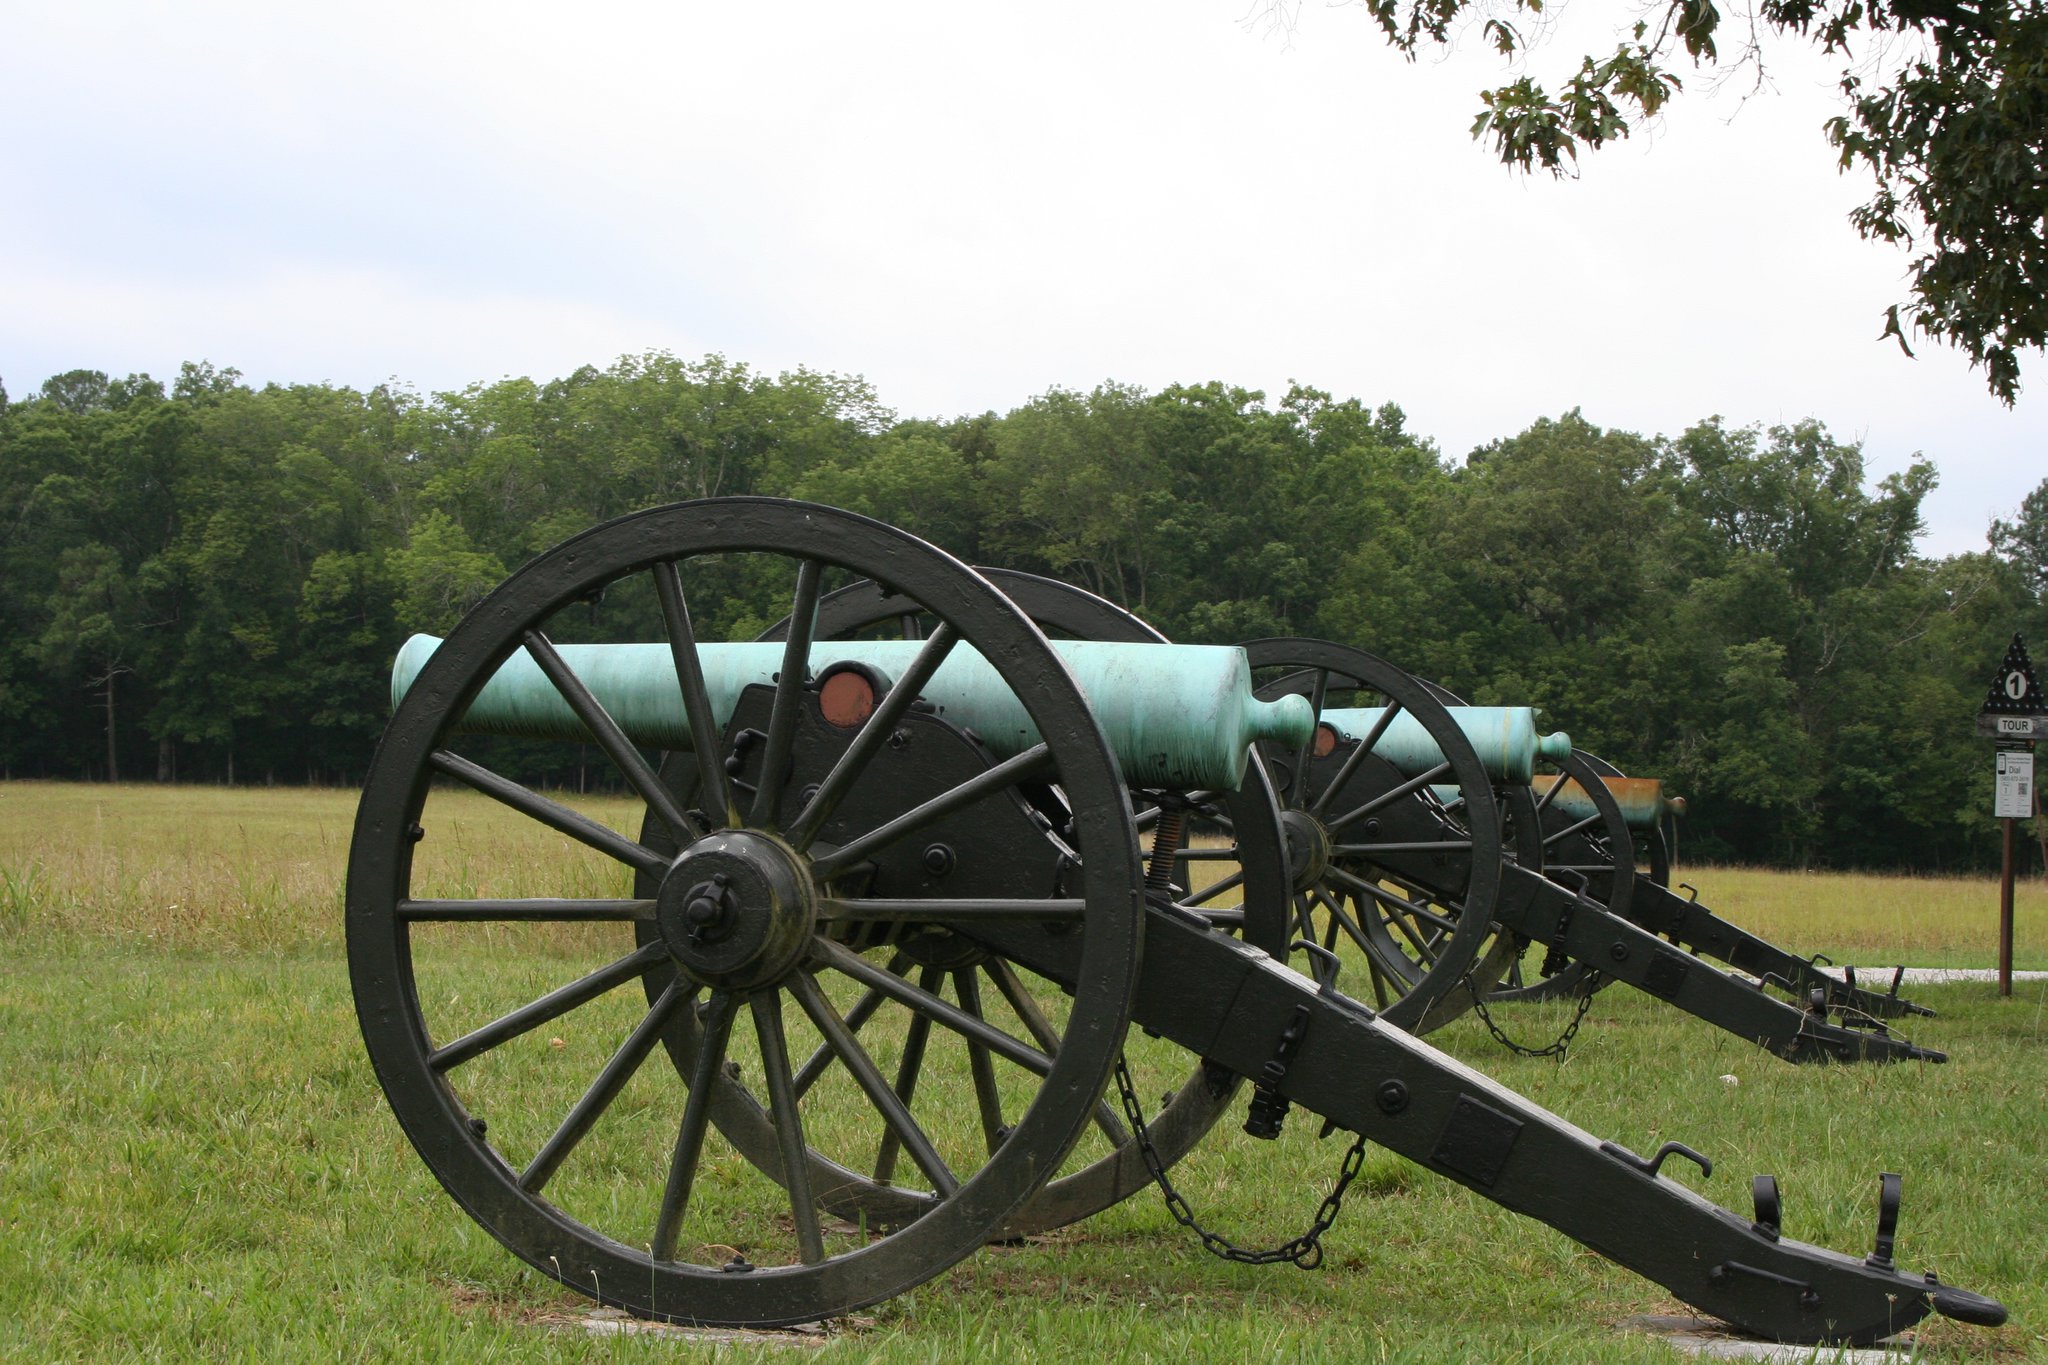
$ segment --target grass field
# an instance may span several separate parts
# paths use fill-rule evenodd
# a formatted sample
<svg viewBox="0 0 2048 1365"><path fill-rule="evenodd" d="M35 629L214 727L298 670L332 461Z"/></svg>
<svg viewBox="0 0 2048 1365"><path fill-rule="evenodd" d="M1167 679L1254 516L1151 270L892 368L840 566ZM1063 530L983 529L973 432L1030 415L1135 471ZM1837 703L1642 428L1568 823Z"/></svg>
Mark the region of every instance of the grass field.
<svg viewBox="0 0 2048 1365"><path fill-rule="evenodd" d="M0 1359L674 1359L708 1347L549 1330L584 1313L584 1302L523 1267L452 1205L398 1132L370 1073L355 1023L341 941L340 908L352 793L119 787L0 784L0 1231ZM1676 1138L1714 1157L1715 1177L1677 1175L1728 1207L1743 1207L1752 1171L1780 1176L1788 1236L1860 1253L1870 1244L1878 1170L1906 1173L1899 1261L2005 1300L2014 1320L1996 1331L1931 1320L1920 1339L1930 1357L2048 1359L2048 1116L2048 988L2026 983L2006 1002L1987 985L1916 990L1942 1013L1908 1032L1954 1057L1946 1066L1797 1069L1625 990L1603 992L1567 1062L1508 1057L1469 1019L1431 1040L1591 1131L1643 1152ZM832 1330L821 1349L834 1358L985 1359L1676 1360L1666 1346L1613 1331L1617 1319L1676 1307L1657 1287L1384 1152L1373 1150L1318 1273L1230 1266L1207 1256L1148 1193L1075 1228L984 1253ZM1992 882L1774 873L1702 867L1681 872L1721 914L1783 945L1860 963L1989 965L1997 900ZM1225 1123L1175 1173L1202 1215L1244 1241L1283 1241L1308 1220L1343 1150L1299 1113L1279 1143L1256 1143ZM464 895L533 895L536 858L558 889L565 859L601 893L609 873L578 850L510 840L497 810L483 802L422 849L434 881ZM508 993L551 979L584 948L571 933L494 945ZM2048 968L2048 896L2036 881L2020 891L2018 965ZM1510 1024L1533 1037L1562 1026L1564 1006L1520 1006ZM788 1347L744 1345L721 1350L785 1359Z"/></svg>

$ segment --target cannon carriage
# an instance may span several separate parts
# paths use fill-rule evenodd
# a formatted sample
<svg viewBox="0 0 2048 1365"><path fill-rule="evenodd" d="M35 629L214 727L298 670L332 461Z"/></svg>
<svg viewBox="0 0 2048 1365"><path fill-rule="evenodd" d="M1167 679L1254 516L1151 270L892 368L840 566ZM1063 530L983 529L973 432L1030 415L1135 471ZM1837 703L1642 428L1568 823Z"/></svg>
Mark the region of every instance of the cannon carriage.
<svg viewBox="0 0 2048 1365"><path fill-rule="evenodd" d="M1886 1184L1878 1251L1861 1260L1783 1239L1773 1217L1730 1214L1659 1174L1660 1162L1599 1141L1436 1051L1331 979L1294 972L1282 959L1301 924L1285 820L1306 798L1281 795L1251 750L1314 754L1316 707L1293 693L1257 698L1245 654L1155 645L1056 645L990 581L902 532L828 509L759 498L656 508L569 540L512 577L412 670L366 785L351 852L347 907L350 968L363 1034L395 1117L452 1197L515 1254L566 1285L648 1317L767 1326L830 1317L903 1291L1018 1227L1048 1226L1130 1192L1166 1147L1117 1081L1131 1023L1181 1052L1175 1098L1194 1140L1244 1077L1267 1125L1294 1103L1582 1241L1708 1312L1780 1340L1863 1342L1934 1312L1995 1323L2001 1306L1890 1264L1895 1187ZM1430 875L1432 895L1461 904L1437 952L1449 980L1478 960L1502 887L1515 887L1490 774L1447 710L1425 693L1406 703L1443 756L1376 812L1416 801L1449 815L1471 854ZM480 797L580 863L537 891L438 885L418 860ZM646 812L632 833L461 753L476 729L600 748ZM568 639L585 602L639 593L662 638L624 672L658 682L651 721L599 652ZM736 573L786 581L791 617L780 643L702 644L691 614ZM818 610L834 575L887 583L929 627L909 641L828 643ZM494 978L479 945L520 928L546 932L598 962L542 990ZM1171 826L1191 811L1227 830L1230 873L1195 885L1208 870ZM1408 876L1413 839L1343 853Z"/></svg>

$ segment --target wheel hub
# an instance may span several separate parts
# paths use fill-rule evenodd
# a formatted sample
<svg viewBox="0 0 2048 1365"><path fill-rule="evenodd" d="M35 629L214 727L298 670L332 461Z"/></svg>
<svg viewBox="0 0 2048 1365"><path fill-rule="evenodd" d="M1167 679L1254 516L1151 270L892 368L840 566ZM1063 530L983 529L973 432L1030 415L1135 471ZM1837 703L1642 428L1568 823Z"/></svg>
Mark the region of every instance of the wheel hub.
<svg viewBox="0 0 2048 1365"><path fill-rule="evenodd" d="M1286 845L1290 875L1295 892L1305 891L1319 881L1328 867L1330 856L1330 842L1328 834L1320 822L1301 810L1288 810L1281 813L1280 822Z"/></svg>
<svg viewBox="0 0 2048 1365"><path fill-rule="evenodd" d="M817 891L803 859L776 838L754 831L720 831L698 840L674 859L663 879L656 899L656 922L670 952L681 969L696 981L721 989L746 989L768 984L783 977L803 960L816 922Z"/></svg>

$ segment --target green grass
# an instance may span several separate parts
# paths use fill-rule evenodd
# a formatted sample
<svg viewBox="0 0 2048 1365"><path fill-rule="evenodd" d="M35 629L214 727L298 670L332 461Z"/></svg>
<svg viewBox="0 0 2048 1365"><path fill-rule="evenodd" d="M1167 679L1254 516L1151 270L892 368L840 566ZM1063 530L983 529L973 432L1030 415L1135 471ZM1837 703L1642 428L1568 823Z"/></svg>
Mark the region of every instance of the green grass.
<svg viewBox="0 0 2048 1365"><path fill-rule="evenodd" d="M0 1359L675 1359L704 1349L548 1330L586 1305L516 1261L454 1207L407 1145L383 1104L358 1038L339 932L339 890L354 798L346 793L0 785L0 1252ZM1205 1255L1146 1193L1077 1228L982 1253L834 1331L829 1358L1499 1360L1671 1361L1668 1348L1613 1333L1616 1319L1676 1307L1660 1290L1545 1229L1374 1149L1317 1274L1227 1265ZM1780 1176L1789 1236L1857 1252L1868 1248L1879 1169L1906 1173L1900 1263L2005 1299L2014 1321L1996 1332L1931 1321L1921 1339L1934 1355L2048 1359L2048 1240L2041 1231L2041 1188L2048 1165L2048 989L2029 982L2009 1002L1974 984L1916 991L1943 1013L1909 1031L1955 1057L1946 1067L1795 1068L1630 992L1603 992L1567 1062L1507 1057L1468 1019L1431 1039L1583 1127L1642 1152L1679 1139L1715 1158L1716 1176L1677 1175L1731 1208L1745 1204L1750 1172ZM1988 965L1994 885L1695 869L1685 873L1721 913L1788 946L1858 961ZM1343 1150L1299 1111L1279 1143L1261 1144L1224 1124L1174 1174L1204 1218L1242 1241L1284 1241L1311 1215ZM601 945L552 931L442 953L422 993L477 1016L569 974ZM422 847L437 882L475 894L518 894L574 853L524 840L480 800ZM602 1046L564 1025L488 1083L516 1092L550 1055ZM2048 965L2048 905L2033 886L2019 907L2022 965ZM1523 1006L1512 1013L1517 1033L1556 1032L1565 1006ZM720 1198L745 1219L746 1172ZM672 1135L673 1116L647 1106L648 1133ZM560 1097L528 1100L534 1122Z"/></svg>

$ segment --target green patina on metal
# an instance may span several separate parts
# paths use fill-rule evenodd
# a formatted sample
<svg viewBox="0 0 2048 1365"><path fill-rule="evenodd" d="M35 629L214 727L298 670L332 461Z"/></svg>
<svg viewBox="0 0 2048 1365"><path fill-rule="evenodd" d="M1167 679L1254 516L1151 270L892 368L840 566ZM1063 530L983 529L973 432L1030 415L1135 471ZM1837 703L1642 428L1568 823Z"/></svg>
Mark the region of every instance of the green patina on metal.
<svg viewBox="0 0 2048 1365"><path fill-rule="evenodd" d="M1254 698L1245 653L1237 647L1117 644L1060 640L1053 645L1080 685L1128 781L1138 785L1237 790L1243 779L1248 746L1264 739L1300 747L1313 732L1314 716L1307 699L1292 695L1268 703ZM662 750L692 747L673 662L667 644L557 645L564 659L634 743ZM957 645L921 693L925 700L957 724L970 727L997 757L1008 757L1038 744L1040 736L1016 694L975 650ZM589 734L531 656L523 648L502 665L473 702L458 728L469 732L581 741ZM699 650L713 711L723 727L747 685L769 684L780 666L783 646L777 643L706 644ZM915 640L817 643L808 659L813 676L834 663L858 662L890 681L904 674L923 644ZM400 651L392 669L394 707L441 641L417 634Z"/></svg>
<svg viewBox="0 0 2048 1365"><path fill-rule="evenodd" d="M1522 784L1530 783L1537 758L1561 759L1571 754L1571 739L1562 731L1543 736L1537 732L1535 707L1458 707L1450 707L1449 714L1473 745L1490 778ZM1422 724L1405 711L1395 717L1375 745L1374 753L1412 777L1443 764L1445 756ZM1344 739L1359 740L1372 733L1385 708L1334 708L1323 711L1322 719Z"/></svg>

